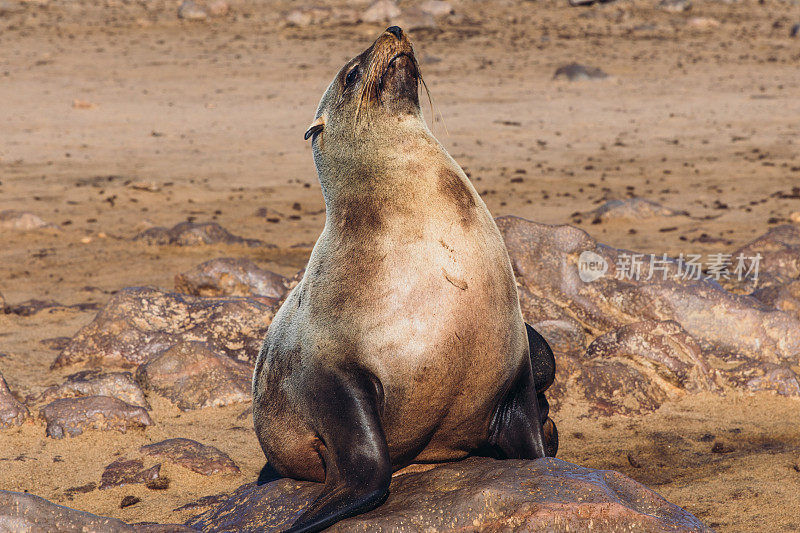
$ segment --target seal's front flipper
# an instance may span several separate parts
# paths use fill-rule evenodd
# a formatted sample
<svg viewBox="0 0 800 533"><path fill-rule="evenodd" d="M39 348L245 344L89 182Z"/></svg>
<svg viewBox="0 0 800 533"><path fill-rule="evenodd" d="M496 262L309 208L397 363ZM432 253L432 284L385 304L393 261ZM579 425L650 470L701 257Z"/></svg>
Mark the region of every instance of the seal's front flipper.
<svg viewBox="0 0 800 533"><path fill-rule="evenodd" d="M527 323L525 323L529 344L530 356L534 379L537 392L541 393L548 389L554 381L556 368L554 355L549 345L542 335L535 331L536 330Z"/></svg>
<svg viewBox="0 0 800 533"><path fill-rule="evenodd" d="M288 531L292 533L303 533L320 531L345 518L369 511L382 503L388 495L392 469L380 414L383 401L383 392L381 384L375 377L360 370L335 371L321 370L313 382L309 384L309 406L314 409L316 430L324 445L321 452L325 465L325 486L322 493L297 520Z"/></svg>

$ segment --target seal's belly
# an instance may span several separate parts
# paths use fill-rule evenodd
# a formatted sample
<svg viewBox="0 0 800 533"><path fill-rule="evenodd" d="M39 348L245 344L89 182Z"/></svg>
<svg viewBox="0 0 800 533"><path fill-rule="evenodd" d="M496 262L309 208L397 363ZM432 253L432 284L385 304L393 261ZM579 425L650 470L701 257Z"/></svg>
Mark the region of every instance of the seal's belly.
<svg viewBox="0 0 800 533"><path fill-rule="evenodd" d="M360 361L379 378L385 390L384 427L394 463L403 464L413 458L418 461L434 461L458 458L483 443L486 438L493 410L525 358L524 327L519 313L513 277L504 257L495 249L459 249L458 238L421 241L386 256L381 268L376 270L368 291L372 298L350 316L356 334ZM418 259L409 262L409 253Z"/></svg>

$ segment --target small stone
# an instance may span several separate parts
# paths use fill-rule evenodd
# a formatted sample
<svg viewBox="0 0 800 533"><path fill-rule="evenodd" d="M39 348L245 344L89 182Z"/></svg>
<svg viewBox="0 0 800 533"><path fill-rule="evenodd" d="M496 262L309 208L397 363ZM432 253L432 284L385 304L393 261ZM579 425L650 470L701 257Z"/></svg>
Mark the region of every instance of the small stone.
<svg viewBox="0 0 800 533"><path fill-rule="evenodd" d="M128 460L124 458L119 458L107 466L102 473L101 479L100 490L104 490L115 487L133 484L137 484L150 483L159 479L160 467L160 463L148 469L144 469L143 461L139 459Z"/></svg>
<svg viewBox="0 0 800 533"><path fill-rule="evenodd" d="M37 399L37 403L48 403L57 399L91 396L107 396L119 399L131 405L149 409L149 406L139 385L134 381L133 376L130 372L112 372L106 373L95 370L88 370L67 376L66 382L58 386L48 387Z"/></svg>
<svg viewBox="0 0 800 533"><path fill-rule="evenodd" d="M434 16L429 13L417 8L410 8L402 13L402 15L398 18L398 22L404 30L410 31L427 30L432 30L438 27Z"/></svg>
<svg viewBox="0 0 800 533"><path fill-rule="evenodd" d="M691 9L692 5L690 0L661 0L658 5L662 9L668 12L675 13L679 13L687 11Z"/></svg>
<svg viewBox="0 0 800 533"><path fill-rule="evenodd" d="M2 374L0 374L0 429L4 429L16 426L20 426L29 417L29 412L27 408L13 396Z"/></svg>
<svg viewBox="0 0 800 533"><path fill-rule="evenodd" d="M690 28L702 31L706 31L718 28L720 26L720 22L714 18L708 17L691 17L687 22L687 26Z"/></svg>
<svg viewBox="0 0 800 533"><path fill-rule="evenodd" d="M146 455L171 462L205 476L217 474L240 474L240 469L227 454L212 446L202 444L196 441L184 438L175 438L141 447L140 452Z"/></svg>
<svg viewBox="0 0 800 533"><path fill-rule="evenodd" d="M97 104L87 101L79 99L74 99L71 106L75 109L79 109L86 110L98 108Z"/></svg>
<svg viewBox="0 0 800 533"><path fill-rule="evenodd" d="M144 387L168 398L182 410L188 410L209 407L218 407L231 404L251 401L252 367L213 350L205 343L193 341L177 344L152 359L138 368L136 378Z"/></svg>
<svg viewBox="0 0 800 533"><path fill-rule="evenodd" d="M400 16L401 12L400 8L392 0L377 0L369 6L362 16L362 21L370 23L387 23Z"/></svg>
<svg viewBox="0 0 800 533"><path fill-rule="evenodd" d="M178 9L178 18L193 21L201 21L206 19L208 15L207 15L206 11L199 6L192 0L183 0Z"/></svg>
<svg viewBox="0 0 800 533"><path fill-rule="evenodd" d="M220 296L264 296L272 298L282 298L287 291L289 280L278 274L262 269L251 261L243 258L235 258L225 257L211 260L201 264L186 272L176 275L175 280L175 290L197 296L211 297Z"/></svg>
<svg viewBox="0 0 800 533"><path fill-rule="evenodd" d="M161 186L156 183L152 181L138 181L130 184L129 183L129 187L135 190L145 191L150 192L157 192L161 191Z"/></svg>
<svg viewBox="0 0 800 533"><path fill-rule="evenodd" d="M142 500L141 499L135 496L131 495L126 495L122 500L120 504L120 508L125 508L136 504L140 502Z"/></svg>
<svg viewBox="0 0 800 533"><path fill-rule="evenodd" d="M56 225L48 223L36 215L26 212L15 210L5 210L0 212L0 228L27 231L46 228L53 229L59 229Z"/></svg>
<svg viewBox="0 0 800 533"><path fill-rule="evenodd" d="M796 23L791 27L790 32L790 37L792 38L796 38L800 36L800 23Z"/></svg>
<svg viewBox="0 0 800 533"><path fill-rule="evenodd" d="M560 67L556 71L552 79L565 78L571 81L602 79L608 78L608 74L599 68L583 65L576 63L571 63Z"/></svg>
<svg viewBox="0 0 800 533"><path fill-rule="evenodd" d="M129 429L146 427L154 424L144 408L130 405L118 399L104 396L90 396L77 398L61 399L55 400L41 409L41 416L47 424L46 432L49 437L60 439L66 435L72 437L79 435L86 429L109 430L115 430L124 433Z"/></svg>

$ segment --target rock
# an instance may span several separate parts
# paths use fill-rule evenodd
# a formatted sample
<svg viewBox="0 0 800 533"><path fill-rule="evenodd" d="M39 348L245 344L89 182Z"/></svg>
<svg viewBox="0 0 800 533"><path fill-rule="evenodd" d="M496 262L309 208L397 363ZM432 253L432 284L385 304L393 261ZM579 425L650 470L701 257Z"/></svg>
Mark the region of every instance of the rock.
<svg viewBox="0 0 800 533"><path fill-rule="evenodd" d="M208 16L205 10L200 7L192 0L184 0L179 7L177 14L178 18L191 21L198 21L205 20Z"/></svg>
<svg viewBox="0 0 800 533"><path fill-rule="evenodd" d="M401 10L396 4L396 3L390 0L377 0L369 6L362 16L362 21L370 23L388 23L401 15Z"/></svg>
<svg viewBox="0 0 800 533"><path fill-rule="evenodd" d="M720 26L720 22L714 18L708 17L691 17L687 22L687 27L693 29L702 31L706 31L718 28Z"/></svg>
<svg viewBox="0 0 800 533"><path fill-rule="evenodd" d="M45 310L53 310L76 309L81 311L98 309L98 304L92 303L83 303L71 305L65 305L53 300L46 300L30 299L14 305L7 305L4 310L6 314L15 314L21 316L31 316Z"/></svg>
<svg viewBox="0 0 800 533"><path fill-rule="evenodd" d="M179 343L166 350L138 368L136 378L144 387L168 398L182 410L188 410L207 407L218 407L235 403L252 401L251 389L253 369L249 365L236 361L225 355L214 351L205 343L193 341Z"/></svg>
<svg viewBox="0 0 800 533"><path fill-rule="evenodd" d="M72 437L79 435L86 429L115 430L124 433L133 428L142 428L154 424L144 408L128 404L118 399L105 396L89 396L76 398L60 399L53 401L41 409L41 416L47 424L46 432L49 437L60 439L67 435Z"/></svg>
<svg viewBox="0 0 800 533"><path fill-rule="evenodd" d="M70 340L70 337L65 337L56 337L43 339L39 341L40 344L52 350L60 351L64 349L68 344Z"/></svg>
<svg viewBox="0 0 800 533"><path fill-rule="evenodd" d="M139 385L134 381L133 376L130 372L112 372L106 373L95 370L87 370L67 376L67 381L60 385L46 388L37 399L37 403L47 403L58 399L91 396L106 396L116 398L131 405L149 409L149 406Z"/></svg>
<svg viewBox="0 0 800 533"><path fill-rule="evenodd" d="M440 465L427 471L396 476L393 480L387 501L372 511L339 522L328 528L328 532L383 531L405 532L428 531L669 531L677 532L711 531L690 513L672 504L637 482L617 472L588 469L552 457L531 461L470 458L466 460ZM226 502L189 520L186 524L206 532L237 531L277 532L285 530L320 492L322 484L281 479L260 486L244 485Z"/></svg>
<svg viewBox="0 0 800 533"><path fill-rule="evenodd" d="M288 13L285 18L286 23L291 26L306 27L318 24L331 15L331 9L320 7L305 7L301 8L295 9Z"/></svg>
<svg viewBox="0 0 800 533"><path fill-rule="evenodd" d="M576 63L572 63L558 67L552 79L565 78L571 81L598 79L605 79L609 75L599 68L595 67L587 66Z"/></svg>
<svg viewBox="0 0 800 533"><path fill-rule="evenodd" d="M574 356L582 354L586 347L586 337L584 332L579 323L571 319L566 320L545 320L537 322L529 323L536 331L544 337L553 351L557 359L564 355L570 355Z"/></svg>
<svg viewBox="0 0 800 533"><path fill-rule="evenodd" d="M790 37L793 38L800 36L800 23L796 23L791 27L790 32Z"/></svg>
<svg viewBox="0 0 800 533"><path fill-rule="evenodd" d="M679 13L687 11L691 9L692 5L690 0L660 0L658 6L665 11L673 13Z"/></svg>
<svg viewBox="0 0 800 533"><path fill-rule="evenodd" d="M138 365L178 343L199 340L205 342L213 349L236 359L254 362L274 313L276 300L267 298L202 298L167 292L156 289L139 287L120 290L88 325L81 329L53 363L53 368L84 362L92 364L130 366Z"/></svg>
<svg viewBox="0 0 800 533"><path fill-rule="evenodd" d="M583 6L588 6L592 5L597 1L595 0L569 0L569 5L574 7Z"/></svg>
<svg viewBox="0 0 800 533"><path fill-rule="evenodd" d="M655 410L667 399L686 392L696 392L715 389L712 372L704 360L699 345L675 322L644 321L628 325L598 337L589 346L579 364L575 388L579 388L588 400L592 409L603 414L633 414Z"/></svg>
<svg viewBox="0 0 800 533"><path fill-rule="evenodd" d="M620 200L609 200L596 209L582 214L585 217L591 220L595 223L620 220L629 221L633 221L658 217L672 217L682 215L688 215L687 211L676 211L649 200L637 197Z"/></svg>
<svg viewBox="0 0 800 533"><path fill-rule="evenodd" d="M687 264L654 256L651 268L646 262L638 276L632 266L634 253L599 244L582 230L568 225L554 226L539 224L515 217L500 217L496 220L502 233L519 283L541 300L548 300L594 336L643 320L675 321L698 342L704 353L747 355L762 362L795 365L800 361L800 321L787 313L766 307L751 297L731 294L711 279L683 279ZM586 272L587 265L595 265L600 269ZM559 319L555 316L539 319Z"/></svg>
<svg viewBox="0 0 800 533"><path fill-rule="evenodd" d="M153 245L166 245L193 246L215 244L241 244L251 247L275 247L256 239L246 239L232 234L215 222L196 223L192 222L182 222L171 228L157 227L148 228L133 239Z"/></svg>
<svg viewBox="0 0 800 533"><path fill-rule="evenodd" d="M58 229L58 227L53 224L48 223L36 215L26 212L15 210L5 210L0 212L0 228L26 231L45 228Z"/></svg>
<svg viewBox="0 0 800 533"><path fill-rule="evenodd" d="M4 429L16 426L20 426L29 416L29 412L27 408L13 396L2 374L0 374L0 429Z"/></svg>
<svg viewBox="0 0 800 533"><path fill-rule="evenodd" d="M446 17L455 13L453 6L449 2L442 0L426 0L419 7L421 11L435 17Z"/></svg>
<svg viewBox="0 0 800 533"><path fill-rule="evenodd" d="M54 504L40 497L29 494L0 490L0 527L7 531L76 533L89 532L118 533L132 533L136 531L133 527L115 518L103 517Z"/></svg>
<svg viewBox="0 0 800 533"><path fill-rule="evenodd" d="M216 474L240 474L240 469L227 454L212 446L202 444L196 441L184 438L167 439L158 443L142 446L139 451L146 455L171 462L205 476L210 476Z"/></svg>
<svg viewBox="0 0 800 533"><path fill-rule="evenodd" d="M758 265L758 277L757 286L787 283L800 277L800 229L796 226L787 224L774 227L762 235L732 253L732 259L735 263L738 256L749 257L761 256Z"/></svg>
<svg viewBox="0 0 800 533"><path fill-rule="evenodd" d="M272 298L282 298L287 291L289 280L278 274L260 268L249 259L224 257L211 260L201 264L186 272L176 275L175 280L175 290L181 292L197 296L211 297L220 296L264 296Z"/></svg>
<svg viewBox="0 0 800 533"><path fill-rule="evenodd" d="M144 484L155 480L159 478L161 464L145 469L142 459L137 459L129 460L121 457L110 464L104 470L101 477L100 490L132 484Z"/></svg>
<svg viewBox="0 0 800 533"><path fill-rule="evenodd" d="M765 305L788 313L800 319L800 279L781 285L773 285L754 291L751 296Z"/></svg>

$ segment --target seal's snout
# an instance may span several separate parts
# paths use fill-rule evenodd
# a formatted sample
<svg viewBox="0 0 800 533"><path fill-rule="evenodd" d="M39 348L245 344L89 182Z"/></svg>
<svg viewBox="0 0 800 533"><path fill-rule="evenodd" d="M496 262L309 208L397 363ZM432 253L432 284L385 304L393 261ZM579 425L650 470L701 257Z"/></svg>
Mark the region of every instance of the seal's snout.
<svg viewBox="0 0 800 533"><path fill-rule="evenodd" d="M397 26L391 26L386 29L386 33L387 32L393 35L399 40L403 39L402 38L403 33L401 28Z"/></svg>

